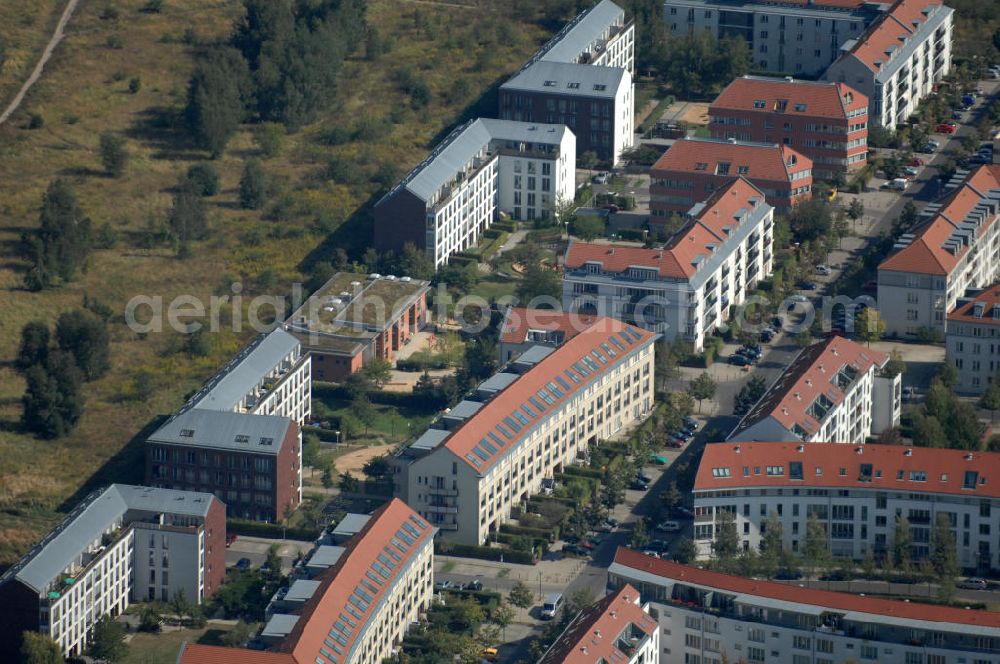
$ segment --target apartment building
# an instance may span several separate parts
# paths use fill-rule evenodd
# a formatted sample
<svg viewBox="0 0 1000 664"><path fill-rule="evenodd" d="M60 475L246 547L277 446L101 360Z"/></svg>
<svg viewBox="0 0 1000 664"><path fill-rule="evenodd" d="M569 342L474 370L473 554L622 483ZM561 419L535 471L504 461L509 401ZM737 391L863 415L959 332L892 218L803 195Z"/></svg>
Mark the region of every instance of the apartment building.
<svg viewBox="0 0 1000 664"><path fill-rule="evenodd" d="M686 213L697 203L705 201L717 190L739 177L743 177L764 194L767 204L781 211L787 211L794 205L811 198L813 162L792 146L769 143L758 143L732 139L687 138L676 141L651 168L650 198L651 226L664 223L660 218L676 213Z"/></svg>
<svg viewBox="0 0 1000 664"><path fill-rule="evenodd" d="M536 346L556 348L575 336L595 322L596 316L548 309L532 309L520 307L509 307L505 310L503 320L500 326L499 345L499 361L501 366L514 360L524 352Z"/></svg>
<svg viewBox="0 0 1000 664"><path fill-rule="evenodd" d="M145 445L145 481L149 486L210 493L227 503L230 516L267 522L280 522L296 509L302 498L301 453L301 431L296 422L286 417L214 411L195 408L177 413L147 439Z"/></svg>
<svg viewBox="0 0 1000 664"><path fill-rule="evenodd" d="M435 529L400 500L393 500L374 512L359 532L345 544L336 562L320 574L317 583L303 585L304 597L292 614L274 613L262 634L267 650L235 649L189 643L183 644L177 660L179 664L382 664L398 646L405 633L430 606L433 595L433 541Z"/></svg>
<svg viewBox="0 0 1000 664"><path fill-rule="evenodd" d="M993 284L967 300L959 302L955 309L949 313L946 336L946 361L957 369L958 383L955 387L956 392L972 395L981 395L996 378L1000 369L1000 284Z"/></svg>
<svg viewBox="0 0 1000 664"><path fill-rule="evenodd" d="M755 69L778 73L815 77L820 75L839 56L841 47L846 41L859 37L869 24L878 17L881 9L878 3L861 0L787 0L779 3L766 0L664 0L664 16L668 33L672 36L699 34L706 30L715 38L740 37L748 43Z"/></svg>
<svg viewBox="0 0 1000 664"><path fill-rule="evenodd" d="M427 321L427 294L430 288L429 282L405 276L371 274L366 277L353 273L338 273L309 297L306 302L285 321L286 330L302 343L310 355L313 375L318 381L339 382L376 360L392 361L395 355Z"/></svg>
<svg viewBox="0 0 1000 664"><path fill-rule="evenodd" d="M898 425L900 416L901 375L890 377L881 373L890 358L843 337L833 336L803 349L770 387L758 403L743 417L729 437L729 441L779 441L828 442L862 444L871 436L876 436L884 430Z"/></svg>
<svg viewBox="0 0 1000 664"><path fill-rule="evenodd" d="M302 425L308 421L311 413L311 360L309 354L303 352L301 342L280 327L259 336L236 356L197 393L188 402L185 407L209 410L287 417Z"/></svg>
<svg viewBox="0 0 1000 664"><path fill-rule="evenodd" d="M813 177L830 180L840 174L847 175L864 167L867 161L868 111L868 98L844 83L823 82L751 76L745 76L731 82L712 103L709 110L709 128L713 138L783 144L791 146L813 161Z"/></svg>
<svg viewBox="0 0 1000 664"><path fill-rule="evenodd" d="M609 570L609 585L616 588L628 583L639 590L643 601L648 601L661 629L661 661L716 664L726 661L744 661L750 664L785 662L792 664L831 664L845 662L887 662L913 664L994 664L1000 661L1000 613L877 598L801 587L714 572L648 556L620 547Z"/></svg>
<svg viewBox="0 0 1000 664"><path fill-rule="evenodd" d="M4 629L0 631L0 661L17 662L23 631L37 631L52 637L66 657L77 657L85 652L88 636L96 621L105 615L120 616L134 601L168 601L182 590L189 601L200 604L218 590L225 573L226 506L210 494L116 484L91 493L29 553L0 576L0 603L4 608Z"/></svg>
<svg viewBox="0 0 1000 664"><path fill-rule="evenodd" d="M589 447L645 419L653 407L654 342L659 335L601 316L594 323L555 349L547 348L529 360L529 350L477 389L478 407L448 429L432 429L395 455L394 466L396 495L441 531L441 537L464 544L480 544L508 518L512 508L539 491L543 479L586 456Z"/></svg>
<svg viewBox="0 0 1000 664"><path fill-rule="evenodd" d="M617 164L623 151L634 145L634 21L626 19L624 10L609 0L603 0L572 20L499 89L499 116L506 120L565 124L576 136L576 155L594 151L600 159Z"/></svg>
<svg viewBox="0 0 1000 664"><path fill-rule="evenodd" d="M381 252L391 250L399 252L407 242L426 252L437 268L447 263L451 255L475 247L484 233L502 213L517 219L547 219L558 201L573 200L575 192L576 135L561 122L557 124L480 118L458 127L375 205L374 247Z"/></svg>
<svg viewBox="0 0 1000 664"><path fill-rule="evenodd" d="M639 591L626 583L617 591L610 593L579 613L539 660L539 664L589 664L602 662L624 664L657 664L660 660L658 621L649 614L649 604L640 602Z"/></svg>
<svg viewBox="0 0 1000 664"><path fill-rule="evenodd" d="M824 80L846 83L868 97L871 122L892 130L905 121L915 112L919 104L950 71L952 55L953 10L938 0L896 0L862 34L843 43L840 54L823 75Z"/></svg>
<svg viewBox="0 0 1000 664"><path fill-rule="evenodd" d="M879 310L889 335L910 336L944 336L947 314L968 291L978 291L1000 280L1000 224L995 222L1000 214L1000 165L983 165L975 170L956 188L940 200L925 207L920 218L921 224L914 233L904 234L898 239L893 252L878 266L878 294Z"/></svg>
<svg viewBox="0 0 1000 664"><path fill-rule="evenodd" d="M565 311L608 316L658 332L666 339L680 339L692 343L696 353L703 349L705 339L742 304L757 282L771 274L774 209L765 202L763 193L742 177L736 177L710 195L707 201L692 208L688 224L663 248L647 248L619 243L590 243L571 241L564 262L563 285L563 307Z"/></svg>
<svg viewBox="0 0 1000 664"><path fill-rule="evenodd" d="M831 554L860 561L869 551L880 561L893 547L899 517L909 520L914 562L929 556L931 535L939 514L946 514L952 525L961 567L982 572L1000 567L1000 550L991 544L1000 528L1000 493L990 485L1000 473L1000 454L873 444L861 446L814 443L759 442L755 443L719 443L706 446L694 484L695 540L701 558L710 558L716 525L725 513L733 515L743 547L759 550L766 515L775 514L781 522L785 549L798 553L804 544L807 519L815 514L828 533Z"/></svg>

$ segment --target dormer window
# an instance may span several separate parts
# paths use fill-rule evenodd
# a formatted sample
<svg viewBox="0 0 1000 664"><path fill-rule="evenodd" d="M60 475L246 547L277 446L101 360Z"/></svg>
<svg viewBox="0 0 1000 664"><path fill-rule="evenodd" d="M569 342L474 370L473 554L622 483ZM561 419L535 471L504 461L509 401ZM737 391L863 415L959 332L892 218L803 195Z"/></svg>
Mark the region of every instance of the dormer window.
<svg viewBox="0 0 1000 664"><path fill-rule="evenodd" d="M592 88L596 91L605 91L607 88L607 86L603 84L595 84Z"/></svg>
<svg viewBox="0 0 1000 664"><path fill-rule="evenodd" d="M698 162L695 166L695 170L699 171L703 171L707 169L707 163L702 162Z"/></svg>
<svg viewBox="0 0 1000 664"><path fill-rule="evenodd" d="M777 100L775 104L775 111L783 112L787 110L788 100Z"/></svg>
<svg viewBox="0 0 1000 664"><path fill-rule="evenodd" d="M571 82L566 85L570 89L579 89L581 83L577 82Z"/></svg>
<svg viewBox="0 0 1000 664"><path fill-rule="evenodd" d="M795 104L794 109L797 112L805 112L808 105L801 103L797 104Z"/></svg>
<svg viewBox="0 0 1000 664"><path fill-rule="evenodd" d="M555 87L557 84L557 82L553 80L547 80L543 82L544 87Z"/></svg>
<svg viewBox="0 0 1000 664"><path fill-rule="evenodd" d="M747 174L749 171L749 166L747 165L740 165L742 166L738 166L738 174L743 175Z"/></svg>
<svg viewBox="0 0 1000 664"><path fill-rule="evenodd" d="M717 175L728 175L729 173L731 164L727 162L718 162L715 173Z"/></svg>
<svg viewBox="0 0 1000 664"><path fill-rule="evenodd" d="M754 108L757 109L764 109L766 106L766 101L764 100L754 100Z"/></svg>

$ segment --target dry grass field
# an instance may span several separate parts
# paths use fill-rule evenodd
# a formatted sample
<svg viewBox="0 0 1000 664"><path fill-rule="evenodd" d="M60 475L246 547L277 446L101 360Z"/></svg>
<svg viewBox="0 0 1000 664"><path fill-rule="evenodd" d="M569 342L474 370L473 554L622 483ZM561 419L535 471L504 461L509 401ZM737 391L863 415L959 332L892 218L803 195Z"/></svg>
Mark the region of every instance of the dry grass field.
<svg viewBox="0 0 1000 664"><path fill-rule="evenodd" d="M433 140L471 110L481 92L517 68L546 38L539 26L525 23L513 31L503 3L481 2L466 9L389 0L372 0L367 18L389 42L391 50L373 63L360 54L346 62L339 102L314 123L286 139L282 153L264 161L265 172L279 183L280 211L248 212L236 206L236 187L246 159L259 156L249 126L238 134L215 165L222 177L222 192L210 200L211 237L194 245L192 258L179 259L170 245L150 246L144 239L165 220L171 201L171 187L189 166L207 157L190 146L178 119L196 53L204 44L224 38L241 11L239 1L166 0L162 13L142 12L146 0L81 2L64 41L20 110L0 133L0 565L21 556L82 492L107 481L141 481L139 439L249 339L249 329L212 335L212 356L192 359L182 349L182 335L173 332L138 336L118 321L113 328L112 370L104 378L86 385L87 409L78 429L64 439L44 442L22 432L19 425L22 379L10 368L22 325L33 318L53 322L61 312L79 307L86 293L121 311L137 293L170 299L182 293L204 298L228 292L233 281L244 283L244 294L283 293L303 276L303 264L341 245L355 252L369 242L371 229L362 208L380 187L371 180L378 166L391 163L399 176L423 158ZM22 287L24 265L15 254L21 234L36 227L42 192L56 176L68 178L96 228L108 223L120 240L112 248L93 251L84 275L57 289L33 294ZM15 73L31 69L31 54L48 38L41 24L54 21L62 4L45 0L0 2L0 31L18 55L19 69L4 68L4 87ZM99 133L111 130L125 134L132 157L125 176L114 180L103 173L97 151ZM320 139L334 126L356 127L363 118L382 118L394 118L378 135L332 147ZM404 66L425 80L433 94L429 105L415 111L397 88L397 71ZM355 175L350 183L329 181L326 166L332 158L348 160ZM142 401L134 398L134 378L143 371L153 376L154 398ZM26 14L30 5L37 17L29 27L11 19ZM29 113L42 114L43 128L27 129ZM135 76L142 86L134 95L127 89ZM117 9L117 18L107 18L108 5Z"/></svg>

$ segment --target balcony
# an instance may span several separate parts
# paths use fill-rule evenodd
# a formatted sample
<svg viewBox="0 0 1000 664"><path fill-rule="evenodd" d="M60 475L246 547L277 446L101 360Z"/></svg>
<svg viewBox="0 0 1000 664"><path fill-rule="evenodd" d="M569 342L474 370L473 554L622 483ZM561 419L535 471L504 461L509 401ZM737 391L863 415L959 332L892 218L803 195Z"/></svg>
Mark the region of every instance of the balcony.
<svg viewBox="0 0 1000 664"><path fill-rule="evenodd" d="M441 514L458 514L458 508L453 506L437 505L432 504L424 507L427 512Z"/></svg>
<svg viewBox="0 0 1000 664"><path fill-rule="evenodd" d="M442 487L427 487L426 492L430 495L445 496L454 497L459 495L458 489L450 489Z"/></svg>

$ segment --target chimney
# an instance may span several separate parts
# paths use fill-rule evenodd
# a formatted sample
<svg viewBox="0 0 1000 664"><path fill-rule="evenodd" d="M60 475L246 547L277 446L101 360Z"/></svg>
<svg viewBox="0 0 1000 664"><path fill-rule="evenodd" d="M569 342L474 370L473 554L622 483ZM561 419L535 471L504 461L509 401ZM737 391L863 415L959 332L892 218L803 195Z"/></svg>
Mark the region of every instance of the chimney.
<svg viewBox="0 0 1000 664"><path fill-rule="evenodd" d="M909 457L913 456L912 455L912 448L907 448L904 452L904 456Z"/></svg>
<svg viewBox="0 0 1000 664"><path fill-rule="evenodd" d="M861 446L857 446L859 447L856 447L855 451L857 455L861 455L863 452L863 447Z"/></svg>
<svg viewBox="0 0 1000 664"><path fill-rule="evenodd" d="M738 443L734 448L734 453L739 454L741 451L741 447Z"/></svg>
<svg viewBox="0 0 1000 664"><path fill-rule="evenodd" d="M800 444L801 445L798 445L796 449L798 453L804 453L804 445Z"/></svg>
<svg viewBox="0 0 1000 664"><path fill-rule="evenodd" d="M965 455L965 460L970 461L971 461L974 459L974 455L970 452Z"/></svg>

